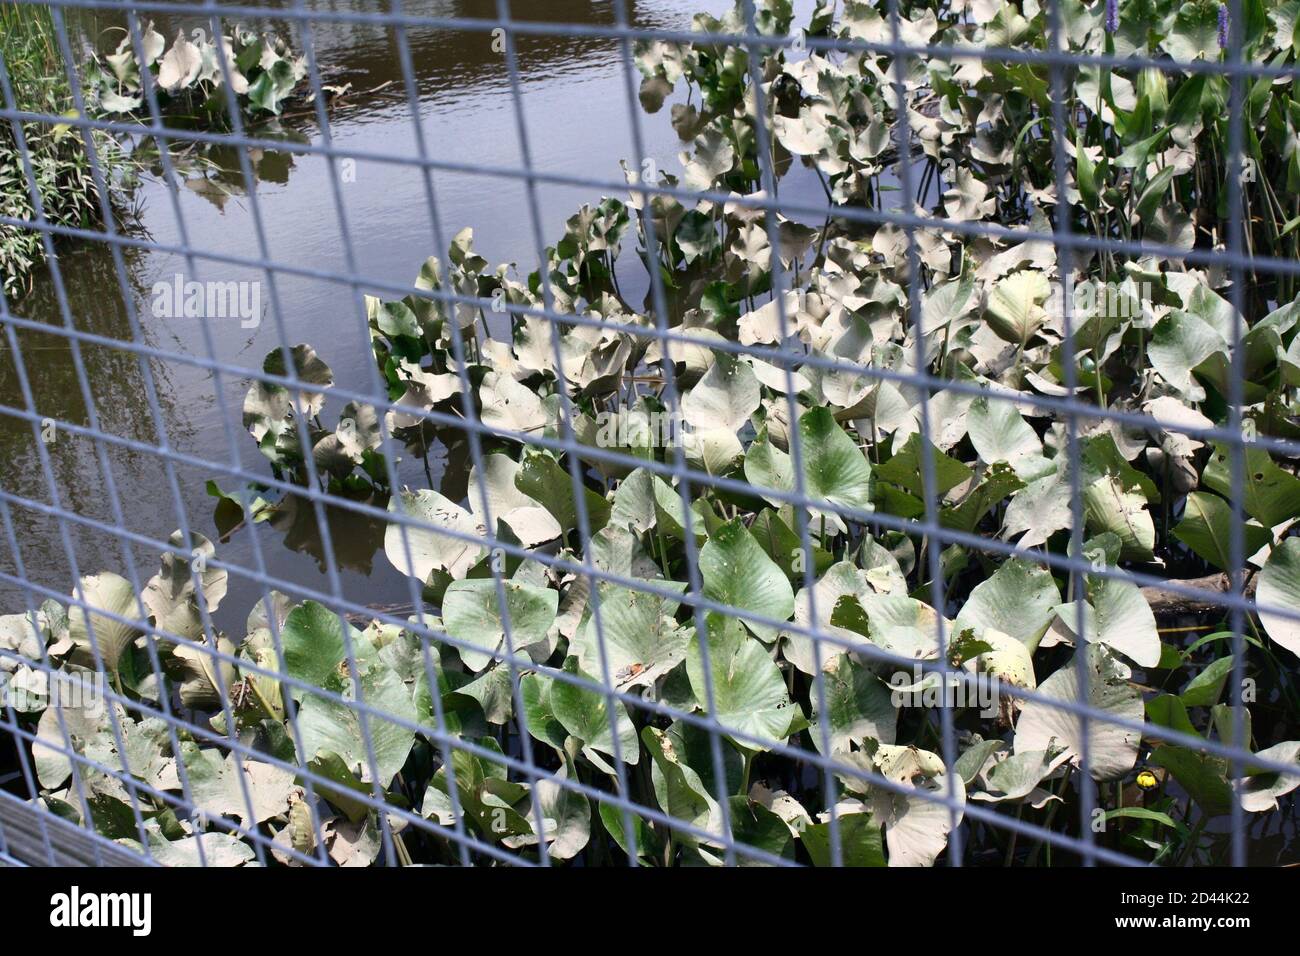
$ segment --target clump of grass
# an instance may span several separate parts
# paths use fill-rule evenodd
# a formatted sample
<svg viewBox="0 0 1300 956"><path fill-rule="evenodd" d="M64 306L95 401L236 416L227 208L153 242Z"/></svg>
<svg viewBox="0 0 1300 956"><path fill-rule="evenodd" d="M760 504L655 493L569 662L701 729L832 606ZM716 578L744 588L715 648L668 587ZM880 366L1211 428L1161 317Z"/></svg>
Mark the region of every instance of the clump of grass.
<svg viewBox="0 0 1300 956"><path fill-rule="evenodd" d="M18 109L55 115L73 115L73 99L48 6L0 1L0 46ZM85 227L99 220L99 199L81 133L71 127L33 122L22 126L46 220L62 226ZM37 230L0 224L0 281L7 296L18 298L30 288L32 270L44 260L42 237ZM17 219L33 220L36 216L14 126L7 120L0 123L0 214Z"/></svg>
<svg viewBox="0 0 1300 956"><path fill-rule="evenodd" d="M11 70L21 65L17 54L24 54L33 62L39 63L45 68L58 67L58 55L51 14L47 6L13 2L0 2L0 27L5 32L0 38L0 46L5 50L6 56L15 55Z"/></svg>

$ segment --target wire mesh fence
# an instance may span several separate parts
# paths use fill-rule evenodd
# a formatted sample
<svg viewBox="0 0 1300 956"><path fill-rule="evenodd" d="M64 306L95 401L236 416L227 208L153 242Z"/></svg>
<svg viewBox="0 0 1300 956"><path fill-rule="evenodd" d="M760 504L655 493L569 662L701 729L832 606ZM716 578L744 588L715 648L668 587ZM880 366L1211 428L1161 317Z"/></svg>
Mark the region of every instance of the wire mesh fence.
<svg viewBox="0 0 1300 956"><path fill-rule="evenodd" d="M113 864L902 865L1256 863L1294 831L1300 557L1296 555L1297 217L1295 10L1263 2L738 2L698 16L611 4L232 4L69 0L12 6L0 74L5 239L36 275L4 274L4 542L0 661L9 770L0 775L0 860ZM492 208L529 267L492 266L448 214L468 194ZM626 161L555 163L551 125L576 137L588 122ZM483 83L497 112L446 109L428 64L455 60L450 100ZM388 61L392 79L359 93L369 71L339 66L364 54ZM359 227L351 192L369 175L379 197ZM14 38L36 20L37 69ZM365 245L377 228L402 236L378 256ZM575 214L556 217L557 195L587 197ZM290 204L284 163L308 183ZM305 324L294 297L329 307ZM131 207L143 180L157 208ZM550 70L568 102L545 100Z"/></svg>

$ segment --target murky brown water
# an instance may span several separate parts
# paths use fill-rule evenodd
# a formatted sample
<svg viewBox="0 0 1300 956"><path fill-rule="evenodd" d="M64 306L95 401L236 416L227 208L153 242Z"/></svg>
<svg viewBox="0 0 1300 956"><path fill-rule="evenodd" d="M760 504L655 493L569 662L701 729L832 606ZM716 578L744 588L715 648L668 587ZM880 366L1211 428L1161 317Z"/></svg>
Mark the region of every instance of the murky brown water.
<svg viewBox="0 0 1300 956"><path fill-rule="evenodd" d="M523 37L519 49L524 108L536 168L622 183L619 160L634 157L619 47L613 41L569 37ZM208 357L201 321L209 321L218 361L256 367L280 339L263 272L200 258L193 277L183 256L153 251L125 250L129 290L148 346L186 356ZM423 132L432 158L451 162L508 166L520 163L515 108L503 55L493 51L489 33L408 30ZM331 113L331 132L338 147L412 158L419 156L393 33L378 26L320 22L311 31L326 84L351 84L353 95ZM341 189L359 275L410 285L425 257L436 252L421 173L416 167L362 161ZM254 154L258 205L273 261L329 272L346 272L347 256L324 159L283 153ZM207 371L170 359L147 363L156 383L166 440L181 453L269 473L239 417L247 382L223 376L219 387ZM157 456L105 445L127 530L160 541L183 523L215 539L213 504L203 486L214 477L229 491L236 481L214 469L176 464L179 501ZM280 273L275 282L289 343L308 342L316 347L344 387L369 390L370 358L364 328L348 285ZM446 237L471 224L479 251L493 262L514 261L526 272L537 262L523 183L470 173L437 172L435 178L440 221ZM196 251L258 258L257 224L232 151L211 156L236 173L192 177L179 192L180 214ZM106 245L68 242L59 252L69 307L77 329L130 341L128 310ZM82 349L102 429L141 442L158 442L139 359L120 350L86 346ZM202 280L261 281L266 316L257 328L241 328L239 320L163 319L151 315L151 288L179 273ZM405 581L381 555L382 528L344 510L331 527L345 596L362 604L402 600L408 593ZM22 334L19 339L40 416L88 424L68 342L57 336ZM49 447L62 506L107 525L116 525L108 488L91 441L63 431ZM308 508L256 529L271 576L328 592L319 535ZM63 594L72 590L72 567L55 520L30 508L11 508L26 575ZM52 500L29 423L0 414L0 475L8 492L47 504ZM134 193L142 213L132 232L165 245L183 242L165 185L148 177ZM122 544L106 532L69 521L67 527L80 573L123 569ZM636 25L686 29L694 12L723 13L727 0L658 0L627 5ZM613 25L616 21L612 2L550 1L514 4L520 19ZM553 242L580 203L599 199L599 190L540 184L542 235ZM216 622L237 637L261 587L234 574ZM665 114L640 117L647 152L664 168L675 169L680 146ZM43 270L31 294L14 307L17 314L51 324L62 324L56 286ZM407 12L492 19L495 0L407 2ZM0 404L25 407L7 345L0 356ZM218 549L223 559L254 568L254 540L245 528ZM285 119L283 135L318 144L322 138L309 108ZM446 465L446 449L436 448L434 479L464 486L464 464ZM423 463L408 454L398 467L403 481L424 485ZM24 609L21 591L0 580L0 612ZM156 549L141 545L130 550L143 578L156 568ZM157 23L165 35L209 24L197 19ZM6 542L0 546L0 570L15 575L18 566ZM360 0L329 0L328 9L374 9ZM230 415L237 448L228 443L222 415ZM115 46L117 36L100 32L100 49ZM289 35L291 26L271 20L262 25ZM89 23L91 35L116 21Z"/></svg>

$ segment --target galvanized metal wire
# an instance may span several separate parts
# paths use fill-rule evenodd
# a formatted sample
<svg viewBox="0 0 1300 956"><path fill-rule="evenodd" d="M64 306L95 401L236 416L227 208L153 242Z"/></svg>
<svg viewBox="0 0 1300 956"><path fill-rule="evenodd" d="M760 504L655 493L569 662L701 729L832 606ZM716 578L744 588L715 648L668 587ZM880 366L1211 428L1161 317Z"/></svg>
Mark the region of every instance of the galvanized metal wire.
<svg viewBox="0 0 1300 956"><path fill-rule="evenodd" d="M1163 255L1231 270L1234 317L1228 423L1204 428L1078 401L1072 295L1065 294L1064 397L1002 391L929 374L921 324L911 368L897 371L779 348L718 341L709 347L770 362L784 373L790 421L797 420L794 365L851 372L918 390L922 440L931 438L933 394L944 390L1041 410L1065 419L1068 459L1077 461L1081 419L1163 431L1223 444L1231 450L1231 589L1218 598L1232 630L1234 739L1228 745L1155 724L1121 720L1089 704L1086 655L1075 655L1080 697L1070 702L1006 684L999 691L1077 715L1084 726L1078 839L959 798L955 788L956 736L950 707L940 708L941 752L948 782L946 792L924 795L951 812L947 863L961 866L966 854L958 815L1069 850L1087 865L1140 862L1096 843L1090 823L1096 802L1086 746L1088 722L1101 721L1226 759L1235 778L1252 768L1284 774L1293 767L1254 755L1245 747L1242 699L1246 616L1259 610L1300 621L1290 608L1260 608L1243 588L1245 453L1249 448L1300 456L1295 440L1243 432L1242 288L1246 271L1300 275L1298 262L1251 254L1245 247L1239 175L1243 157L1242 105L1248 80L1300 76L1300 67L1243 62L1241 0L1229 0L1232 37L1224 63L1062 53L1060 0L1049 3L1050 51L903 43L898 0L887 2L890 43L809 36L809 49L893 56L893 84L902 98L909 57L930 56L1040 65L1048 68L1059 132L1067 67L1114 66L1222 75L1231 83L1227 251L1192 250L1077 233L1062 201L1049 232L932 217L917 209L910 162L898 163L905 204L889 212L778 199L757 55L749 57L763 194L746 196L556 172L535 164L516 42L523 36L587 37L608 41L618 50L634 150L646 154L633 75L632 43L643 40L696 42L696 32L633 27L625 0L615 0L613 26L518 20L504 0L490 19L423 15L412 0L389 0L384 11L321 10L300 0L271 10L244 4L56 0L50 5L65 64L76 64L64 10L125 11L132 51L143 59L142 15L205 16L218 45L232 20L271 17L294 24L303 47L318 133L311 144L261 138L247 133L221 56L229 132L177 129L164 124L153 77L143 68L144 119L105 120L89 111L75 67L67 70L77 115L65 117L22 107L0 59L0 117L19 143L34 216L0 221L41 237L62 325L36 321L0 296L0 323L18 376L23 407L0 404L0 415L28 424L35 436L49 501L12 492L0 476L0 514L14 572L0 570L0 580L22 591L31 620L48 597L88 611L72 529L85 528L116 541L136 595L143 591L131 552L140 546L188 559L188 548L130 531L108 451L126 449L158 463L184 542L192 529L177 473L183 467L239 480L244 513L251 514L249 481L308 500L323 539L324 587L311 587L275 576L256 534L251 565L214 556L208 565L255 584L269 608L274 590L319 602L339 616L349 674L360 675L347 617L354 614L407 629L422 640L424 674L434 689L437 648L467 646L436 626L414 577L408 579L413 619L369 608L345 597L325 508L339 509L397 526L410 560L409 530L427 527L417 518L324 491L309 453L307 486L267 475L242 461L246 439L225 399L224 382L248 380L368 404L378 410L388 484L396 490L399 445L384 422L389 410L465 432L485 510L486 538L439 526L438 533L587 579L599 662L595 680L537 663L514 646L503 576L494 569L496 598L505 624L505 647L491 654L509 673L519 754L502 754L452 733L438 692L432 692L433 724L414 722L367 703L359 688L353 700L221 650L199 587L204 637L196 641L152 624L142 599L130 614L94 613L145 633L154 677L163 680L154 637L204 654L215 664L227 734L186 717L163 696L158 707L106 689L119 763L106 763L79 752L60 713L60 741L42 737L39 745L68 759L83 820L92 819L82 777L91 772L115 777L128 795L142 855L34 808L40 789L25 750L38 739L6 705L0 727L16 741L28 802L0 792L0 862L153 863L140 799L162 801L183 819L241 836L265 864L273 851L308 865L328 865L321 838L310 855L274 842L247 821L256 817L245 774L237 774L246 811L239 820L201 810L179 759L179 793L151 785L130 772L118 714L160 719L177 754L182 736L218 746L240 763L252 759L292 772L307 790L314 830L322 832L314 793L334 783L306 765L257 751L237 736L221 663L354 710L365 745L371 786L353 798L378 814L385 863L397 864L394 826L430 830L456 847L459 861L549 866L546 851L535 862L478 838L464 823L452 759L445 759L453 821L447 825L386 801L372 742L372 721L386 721L423 734L447 755L457 750L500 766L531 785L531 815L538 834L545 830L537 783L545 781L616 809L633 866L637 817L721 844L727 862L792 863L732 836L722 737L759 744L816 772L828 816L832 863L844 862L837 792L843 779L911 795L911 788L831 755L827 708L818 715L819 751L765 741L715 718L712 663L703 653L704 714L689 712L618 689L611 673L601 614L600 584L611 584L689 604L700 634L714 611L812 640L817 694L826 700L822 661L845 650L911 668L917 661L828 632L810 605L807 625L773 619L705 597L691 505L697 488L753 494L752 485L690 468L680 442L664 463L578 443L569 389L559 388L561 432L557 437L509 432L466 416L400 406L391 400L372 361L364 389L317 385L297 377L281 305L280 278L310 278L348 289L352 318L338 318L337 339L371 351L363 295L381 292L454 306L486 304L451 288L420 289L365 274L358 265L337 168L342 161L374 162L419 170L434 250L449 247L439 220L436 176L454 174L522 184L537 261L547 262L538 191L548 184L639 196L727 202L760 212L772 247L779 248L777 213L895 226L905 233L911 275L919 272L918 230L1051 244L1069 269L1070 256L1102 250L1128 255ZM202 323L205 357L163 348L144 337L122 256L138 248L181 256L193 277L214 265L258 269L265 279L285 374L220 360L210 328ZM408 31L416 28L476 32L502 31L520 164L452 161L425 139ZM595 566L580 458L647 470L676 484L684 517L688 580L685 593ZM1000 558L1017 557L1068 575L1078 595L1087 574L1204 598L1205 592L1141 572L1092 565L1082 558L1084 516L1078 467L1070 469L1072 519L1069 555L1052 554L945 527L940 522L933 459L922 453L924 516L915 520L811 498L804 486L799 429L790 429L793 489L759 489L766 498L794 505L806 593L814 602L815 560L807 509ZM366 24L392 31L416 154L363 150L335 144L312 32L321 23ZM567 456L582 560L531 551L495 535L485 477L483 439L501 436ZM615 721L618 705L684 722L707 733L722 836L628 798L628 769ZM255 148L322 158L329 172L329 206L343 242L345 269L328 270L274 258L248 152ZM536 761L520 679L526 671L601 693L608 706L617 791L609 792L547 770ZM49 415L37 405L18 332L50 333L68 344L88 422L57 421L59 430L90 442L113 521L83 515L67 502L39 431ZM208 250L185 220L168 144L234 147L254 228L249 256ZM155 139L180 238L170 243L126 234L116 227L96 132ZM103 230L51 223L44 212L24 129L61 123L83 137L103 208ZM79 329L68 300L56 239L96 242L110 249L131 338L118 339ZM211 374L225 448L200 456L177 449L168 433L152 365L159 360ZM102 427L82 352L85 347L112 349L135 360L154 429L149 442L117 435ZM35 513L56 523L74 595L38 584L27 572L15 512ZM696 340L670 328L663 277L650 268L653 326L618 328L656 344L664 351L665 404L676 413L681 401L672 354ZM544 268L542 309L505 302L507 313L567 327L604 327L602 319L559 312ZM794 38L762 35L747 1L745 32L709 38L759 53L791 46ZM782 342L789 340L785 293L793 284L778 254L770 267ZM943 615L939 615L939 661L920 665L973 688L988 679L947 664ZM940 546L927 549L933 608L947 605ZM1232 801L1232 863L1244 865L1247 839L1239 797ZM1065 197L1069 162L1062 136L1053 136L1055 188ZM904 108L891 134L900 156L909 156L916 137ZM452 336L462 391L471 393L463 341ZM921 286L908 287L910 315L922 324ZM302 753L293 700L285 693L289 730ZM644 229L647 260L657 262L655 229ZM558 335L553 358L559 381L568 382ZM42 660L26 663L57 679L57 671L42 647ZM303 416L294 416L302 447L311 448ZM280 627L271 613L269 627L280 660ZM1083 603L1077 602L1076 634L1085 634Z"/></svg>

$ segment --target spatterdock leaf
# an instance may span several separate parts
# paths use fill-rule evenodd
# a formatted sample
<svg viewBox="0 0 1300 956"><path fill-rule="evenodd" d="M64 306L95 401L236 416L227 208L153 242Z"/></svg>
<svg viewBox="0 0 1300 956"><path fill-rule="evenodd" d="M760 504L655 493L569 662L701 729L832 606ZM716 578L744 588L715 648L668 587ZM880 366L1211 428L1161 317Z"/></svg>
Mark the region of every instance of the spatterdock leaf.
<svg viewBox="0 0 1300 956"><path fill-rule="evenodd" d="M1050 623L1053 609L1060 603L1060 591L1050 573L1045 569L1018 558L1005 561L988 579L975 586L955 622L958 632L968 627L974 629L977 638L986 629L991 628L1016 638L1031 650L1035 648Z"/></svg>
<svg viewBox="0 0 1300 956"><path fill-rule="evenodd" d="M78 606L71 607L69 613L70 635L73 641L90 652L97 651L105 667L116 672L120 660L126 650L140 633L142 628L118 619L123 618L131 619L140 617L135 593L129 581L116 574L105 572L83 577L74 596L80 597L91 610Z"/></svg>
<svg viewBox="0 0 1300 956"><path fill-rule="evenodd" d="M895 743L898 711L894 704L889 687L867 666L854 663L848 655L840 654L826 666L823 681L827 695L826 718L829 723L831 751L835 753L850 750L850 744L861 745L868 739L887 744ZM810 736L818 749L822 750L821 713L820 697L814 682L811 694L813 713L810 719Z"/></svg>
<svg viewBox="0 0 1300 956"><path fill-rule="evenodd" d="M389 502L389 510L406 515L414 522L403 527L396 523L389 525L385 531L384 544L385 555L398 570L423 582L435 571L444 572L454 578L462 578L483 555L485 548L470 539L482 533L477 523L468 511L433 490L420 489L416 491L403 491Z"/></svg>
<svg viewBox="0 0 1300 956"><path fill-rule="evenodd" d="M1250 447L1244 450L1244 467L1242 497L1241 503L1246 512L1268 529L1300 515L1300 479L1275 464L1266 449ZM1231 451L1222 445L1216 447L1203 472L1202 484L1230 499L1233 495Z"/></svg>
<svg viewBox="0 0 1300 956"><path fill-rule="evenodd" d="M684 658L689 640L689 630L679 627L674 617L679 601L603 582L599 586L599 619L591 609L571 648L586 672L601 675L602 650L611 681L620 689L652 684Z"/></svg>
<svg viewBox="0 0 1300 956"><path fill-rule="evenodd" d="M1297 764L1297 774L1282 774L1269 772L1249 771L1246 777L1236 782L1236 788L1240 794L1242 807L1248 812L1268 811L1277 808L1277 799L1300 787L1300 741L1286 741L1259 752L1257 756L1281 763Z"/></svg>
<svg viewBox="0 0 1300 956"><path fill-rule="evenodd" d="M811 501L824 500L848 509L870 510L871 504L871 467L855 442L836 421L829 408L812 409L800 418L799 437L803 468L802 492ZM764 432L749 448L744 464L745 477L761 492L766 488L789 493L798 491L791 455L778 449ZM829 528L837 532L845 527L837 512L813 510L813 515L818 521L823 515ZM784 499L765 495L767 501L777 508L784 504Z"/></svg>
<svg viewBox="0 0 1300 956"><path fill-rule="evenodd" d="M1026 701L1017 723L1013 744L1014 752L1041 751L1056 747L1067 748L1072 762L1078 763L1085 747L1081 717L1045 700ZM1081 652L1087 654L1088 682L1087 704L1109 715L1139 724L1144 720L1144 709L1140 692L1128 682L1129 671L1101 645L1089 645ZM1087 744L1088 769L1096 780L1113 780L1127 773L1136 763L1141 731L1100 719L1088 720ZM1079 676L1072 660L1047 678L1037 689L1040 696L1073 703L1080 702Z"/></svg>
<svg viewBox="0 0 1300 956"><path fill-rule="evenodd" d="M1260 619L1272 640L1295 655L1300 656L1300 620L1284 616L1272 608L1300 616L1300 539L1288 538L1273 549L1260 575L1256 594Z"/></svg>
<svg viewBox="0 0 1300 956"><path fill-rule="evenodd" d="M1227 570L1231 567L1231 543L1232 511L1226 502L1216 495L1195 491L1187 496L1183 520L1173 529L1173 534L1201 557L1220 569ZM1243 523L1244 556L1251 556L1271 540L1270 530L1258 525Z"/></svg>
<svg viewBox="0 0 1300 956"><path fill-rule="evenodd" d="M334 686L335 682L331 681L340 665L346 658L346 642L338 612L313 601L307 601L292 610L285 619L281 629L281 638L285 670L290 676L319 687ZM352 640L358 639L361 633L350 627Z"/></svg>
<svg viewBox="0 0 1300 956"><path fill-rule="evenodd" d="M1154 519L1147 507L1147 499L1139 486L1126 484L1120 475L1104 475L1089 483L1083 490L1085 517L1089 531L1095 534L1110 532L1118 536L1122 545L1122 557L1135 560L1146 560L1152 558L1155 541Z"/></svg>
<svg viewBox="0 0 1300 956"><path fill-rule="evenodd" d="M311 694L306 697L298 715L298 725L303 745L302 760L309 761L324 753L335 753L365 782L377 780L381 787L386 787L401 769L414 742L414 733L408 726L371 715L364 717L349 700L341 702ZM394 670L380 666L372 666L361 674L358 696L372 709L401 718L408 724L419 720L411 693Z"/></svg>
<svg viewBox="0 0 1300 956"><path fill-rule="evenodd" d="M699 561L705 595L713 601L780 621L786 621L794 611L794 595L789 581L780 569L762 549L740 521L732 521L718 528L700 550ZM769 643L776 637L777 627L746 619L744 623L753 633Z"/></svg>
<svg viewBox="0 0 1300 956"><path fill-rule="evenodd" d="M1024 347L1049 317L1043 305L1051 294L1051 287L1046 276L1035 270L1023 270L1000 280L990 294L985 316L990 328L1003 340Z"/></svg>
<svg viewBox="0 0 1300 956"><path fill-rule="evenodd" d="M443 623L449 636L470 646L459 646L458 651L466 666L475 671L485 668L506 645L507 630L510 636L510 650L519 655L527 647L545 639L557 613L559 595L555 590L513 580L502 581L500 586L505 596L505 608L501 605L497 581L493 579L475 579L455 582L448 586L443 600Z"/></svg>
<svg viewBox="0 0 1300 956"><path fill-rule="evenodd" d="M587 757L607 772L614 772L594 751L629 764L637 764L639 757L636 729L623 704L615 699L613 728L611 724L608 695L594 689L557 679L553 681L550 691L550 704L555 717L566 731L581 742ZM570 657L564 663L564 671L598 685L600 681L580 670L576 658ZM614 729L618 734L617 754L614 739Z"/></svg>
<svg viewBox="0 0 1300 956"><path fill-rule="evenodd" d="M761 398L760 385L751 367L734 356L719 352L713 365L682 400L682 413L688 423L696 429L703 430L724 429L734 434L748 421L749 417L759 406Z"/></svg>
<svg viewBox="0 0 1300 956"><path fill-rule="evenodd" d="M725 728L732 728L750 736L736 739L738 744L747 749L766 749L761 741L781 742L787 735L793 712L781 673L762 644L750 637L736 619L710 613L707 649L709 657L711 684L706 678L703 650L698 635L692 642L686 661L686 667L692 690L697 700L716 717Z"/></svg>

